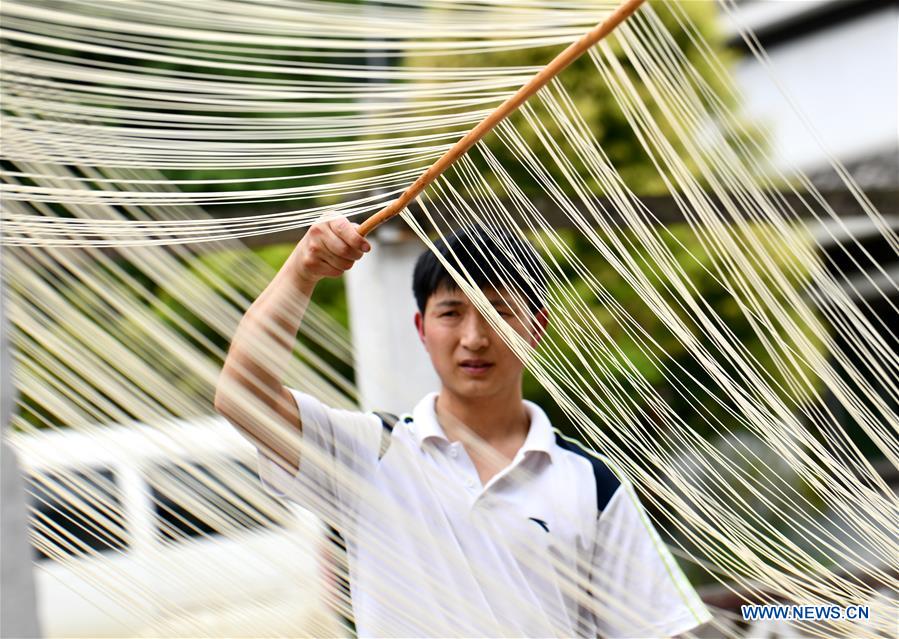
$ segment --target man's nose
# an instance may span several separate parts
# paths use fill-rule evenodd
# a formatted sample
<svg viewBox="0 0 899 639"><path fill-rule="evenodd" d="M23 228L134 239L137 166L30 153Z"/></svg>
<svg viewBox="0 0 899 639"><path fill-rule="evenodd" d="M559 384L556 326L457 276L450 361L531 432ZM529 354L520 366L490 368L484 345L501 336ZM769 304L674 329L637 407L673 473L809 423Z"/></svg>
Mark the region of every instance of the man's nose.
<svg viewBox="0 0 899 639"><path fill-rule="evenodd" d="M463 347L469 350L476 351L484 349L489 345L491 328L485 319L478 313L472 313L468 315L463 326L463 330L461 342Z"/></svg>

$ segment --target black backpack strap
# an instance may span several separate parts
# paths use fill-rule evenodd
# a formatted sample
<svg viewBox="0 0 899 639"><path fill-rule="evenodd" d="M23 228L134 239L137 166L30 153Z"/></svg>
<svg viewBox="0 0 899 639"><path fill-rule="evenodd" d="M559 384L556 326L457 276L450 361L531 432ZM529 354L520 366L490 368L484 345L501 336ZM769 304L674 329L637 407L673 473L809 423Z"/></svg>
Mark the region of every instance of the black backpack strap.
<svg viewBox="0 0 899 639"><path fill-rule="evenodd" d="M381 420L382 426L381 441L379 451L378 460L382 459L386 453L390 445L393 429L399 418L395 415L390 413L378 411L374 411L374 414Z"/></svg>

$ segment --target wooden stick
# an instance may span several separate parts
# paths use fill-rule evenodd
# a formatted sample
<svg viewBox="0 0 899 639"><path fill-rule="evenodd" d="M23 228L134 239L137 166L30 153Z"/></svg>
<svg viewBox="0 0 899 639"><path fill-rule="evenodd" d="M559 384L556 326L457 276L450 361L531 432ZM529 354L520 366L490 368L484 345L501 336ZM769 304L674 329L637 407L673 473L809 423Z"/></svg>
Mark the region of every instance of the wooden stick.
<svg viewBox="0 0 899 639"><path fill-rule="evenodd" d="M514 94L498 107L472 130L461 139L430 167L402 194L392 203L369 218L359 226L358 231L363 236L367 235L379 225L398 214L434 180L438 177L500 122L513 112L535 93L545 86L549 81L618 26L624 20L630 16L645 0L627 0L601 23L563 51Z"/></svg>

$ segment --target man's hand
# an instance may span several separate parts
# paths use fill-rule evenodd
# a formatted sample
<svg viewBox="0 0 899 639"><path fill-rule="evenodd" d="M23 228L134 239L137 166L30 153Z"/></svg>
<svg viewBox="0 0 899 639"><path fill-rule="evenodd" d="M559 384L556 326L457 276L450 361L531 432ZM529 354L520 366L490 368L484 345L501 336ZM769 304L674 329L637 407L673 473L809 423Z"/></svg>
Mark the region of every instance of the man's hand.
<svg viewBox="0 0 899 639"><path fill-rule="evenodd" d="M371 249L370 245L357 230L358 226L341 217L325 221L318 222L310 227L291 255L291 263L295 277L302 281L313 285L324 277L338 277L351 268L355 262Z"/></svg>

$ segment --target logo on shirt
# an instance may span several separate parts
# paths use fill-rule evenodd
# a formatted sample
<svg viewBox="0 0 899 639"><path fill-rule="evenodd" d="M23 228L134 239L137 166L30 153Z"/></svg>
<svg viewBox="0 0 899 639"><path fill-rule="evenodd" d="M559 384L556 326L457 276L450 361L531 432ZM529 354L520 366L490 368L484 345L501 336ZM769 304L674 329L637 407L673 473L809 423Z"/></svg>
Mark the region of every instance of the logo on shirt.
<svg viewBox="0 0 899 639"><path fill-rule="evenodd" d="M549 528L547 523L543 520L532 517L529 517L529 521L530 520L538 524L539 526L543 528L545 532L549 533Z"/></svg>

